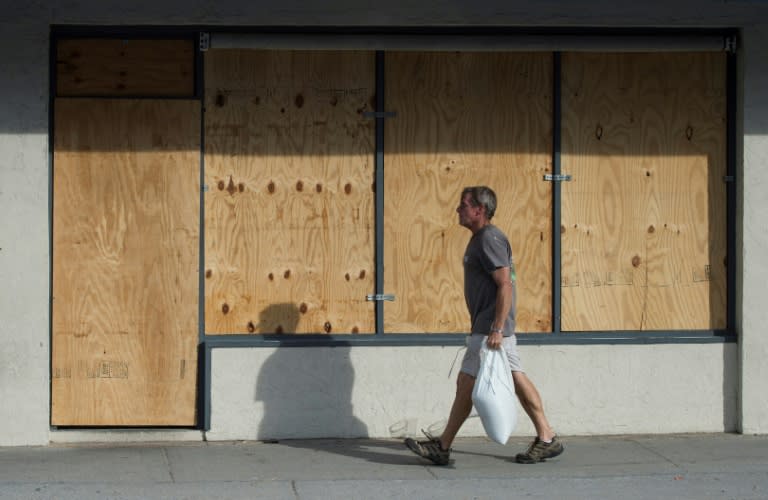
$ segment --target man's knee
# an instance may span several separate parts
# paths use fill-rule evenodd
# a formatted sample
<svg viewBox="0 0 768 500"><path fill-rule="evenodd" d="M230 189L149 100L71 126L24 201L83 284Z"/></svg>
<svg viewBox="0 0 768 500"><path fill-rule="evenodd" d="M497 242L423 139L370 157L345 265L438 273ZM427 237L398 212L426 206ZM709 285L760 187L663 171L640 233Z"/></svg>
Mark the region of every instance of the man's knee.
<svg viewBox="0 0 768 500"><path fill-rule="evenodd" d="M512 372L512 376L516 393L520 397L524 397L529 395L533 391L535 391L533 384L524 372Z"/></svg>

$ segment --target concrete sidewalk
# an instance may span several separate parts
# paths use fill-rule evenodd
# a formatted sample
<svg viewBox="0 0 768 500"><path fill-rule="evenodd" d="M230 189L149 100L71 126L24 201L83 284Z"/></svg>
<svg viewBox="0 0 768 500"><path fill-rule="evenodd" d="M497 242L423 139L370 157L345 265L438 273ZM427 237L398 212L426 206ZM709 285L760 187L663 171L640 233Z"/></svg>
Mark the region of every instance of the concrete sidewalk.
<svg viewBox="0 0 768 500"><path fill-rule="evenodd" d="M0 448L0 499L180 498L189 499L379 499L390 498L438 499L518 498L541 499L768 499L768 436L746 436L731 434L591 437L563 437L566 453L546 463L522 466L509 460L527 447L527 440L514 438L504 447L484 439L459 438L454 446L452 466L433 466L412 454L398 440L294 440L277 442L96 444L41 447Z"/></svg>

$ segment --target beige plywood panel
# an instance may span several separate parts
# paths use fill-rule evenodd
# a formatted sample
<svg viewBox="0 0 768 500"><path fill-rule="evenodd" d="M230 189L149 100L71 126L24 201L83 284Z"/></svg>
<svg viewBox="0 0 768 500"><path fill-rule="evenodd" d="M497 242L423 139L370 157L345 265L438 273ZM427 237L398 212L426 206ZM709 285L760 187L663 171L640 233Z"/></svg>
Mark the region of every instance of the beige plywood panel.
<svg viewBox="0 0 768 500"><path fill-rule="evenodd" d="M725 54L720 53L668 54L567 54L563 56L563 138L562 169L574 178L562 186L562 329L572 331L694 329L725 328L726 311L726 190L723 178L725 174L726 120Z"/></svg>
<svg viewBox="0 0 768 500"><path fill-rule="evenodd" d="M57 42L56 78L57 96L155 96L191 97L194 93L194 65L195 49L193 40L161 40L81 38L77 39L62 39Z"/></svg>
<svg viewBox="0 0 768 500"><path fill-rule="evenodd" d="M211 50L206 53L205 177L208 188L205 197L205 297L206 332L210 334L317 333L339 334L370 333L375 330L374 305L365 298L374 291L374 120L362 115L371 109L375 88L374 54L366 52L307 52L236 50Z"/></svg>
<svg viewBox="0 0 768 500"><path fill-rule="evenodd" d="M517 269L518 304L517 332L551 332L551 245L552 185L542 180L545 173L551 172L552 114L552 57L548 54L498 53L388 53L386 57L386 109L397 114L385 122L385 292L397 295L395 301L385 303L385 331L390 332L425 333L468 332L470 325L463 294L463 253L472 233L458 225L456 210L463 186L488 185L497 193L499 207L493 221L510 237Z"/></svg>
<svg viewBox="0 0 768 500"><path fill-rule="evenodd" d="M53 215L52 423L56 425L112 426L195 425L199 276L199 152L200 102L187 101L58 99L55 104Z"/></svg>

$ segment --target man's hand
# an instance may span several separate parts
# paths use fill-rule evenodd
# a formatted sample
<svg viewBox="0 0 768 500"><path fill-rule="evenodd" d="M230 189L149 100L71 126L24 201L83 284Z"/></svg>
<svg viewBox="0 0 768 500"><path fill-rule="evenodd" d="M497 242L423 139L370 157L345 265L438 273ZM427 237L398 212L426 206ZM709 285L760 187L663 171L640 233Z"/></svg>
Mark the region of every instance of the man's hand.
<svg viewBox="0 0 768 500"><path fill-rule="evenodd" d="M497 331L489 334L486 342L489 349L500 349L502 344L503 337L502 333Z"/></svg>

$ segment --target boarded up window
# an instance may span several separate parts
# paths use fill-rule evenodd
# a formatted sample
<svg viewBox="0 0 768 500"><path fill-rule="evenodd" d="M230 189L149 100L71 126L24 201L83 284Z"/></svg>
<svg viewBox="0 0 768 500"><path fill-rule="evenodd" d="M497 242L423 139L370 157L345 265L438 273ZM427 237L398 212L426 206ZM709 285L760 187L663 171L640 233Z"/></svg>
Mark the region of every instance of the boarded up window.
<svg viewBox="0 0 768 500"><path fill-rule="evenodd" d="M206 53L205 177L208 188L205 197L205 300L206 334L291 333L370 333L374 331L374 305L365 298L374 291L374 121L362 114L372 109L375 88L374 53L367 52L211 50Z"/></svg>
<svg viewBox="0 0 768 500"><path fill-rule="evenodd" d="M458 224L456 210L463 186L489 185L496 193L500 204L493 222L509 236L516 260L518 295L518 331L551 331L551 221L552 207L551 184L542 181L544 173L551 172L552 142L552 55L544 54L496 53L388 53L386 60L386 107L397 114L385 122L385 192L384 280L386 292L396 294L395 302L385 302L385 332L438 333L470 331L469 319L463 296L463 252L472 233Z"/></svg>
<svg viewBox="0 0 768 500"><path fill-rule="evenodd" d="M88 39L60 39L57 44L57 96L113 96L192 97L194 93L194 64L195 46L192 40Z"/></svg>
<svg viewBox="0 0 768 500"><path fill-rule="evenodd" d="M372 333L375 327L374 303L366 300L376 284L374 190L384 193L383 278L383 291L397 298L383 304L385 333L459 333L468 331L461 261L470 233L457 224L455 210L463 186L489 184L499 195L499 207L494 221L511 239L517 267L518 332L551 332L553 327L552 262L561 262L561 330L588 331L723 328L725 324L725 63L725 54L565 54L562 58L562 116L554 117L552 53L386 52L385 77L386 107L383 186L374 186L374 120L364 114L374 109L375 69L373 52L212 49L205 53L205 269L205 333L212 334L327 333ZM189 40L62 39L57 46L57 93L74 96L182 96L194 94L194 43ZM562 185L562 255L552 256L552 185L541 178L552 170L552 137L557 117L562 122L562 170L574 179Z"/></svg>
<svg viewBox="0 0 768 500"><path fill-rule="evenodd" d="M563 171L574 177L562 186L562 329L570 331L689 329L718 329L726 326L726 191L723 179L726 172L726 114L725 55L721 53L673 54L566 54L563 58Z"/></svg>
<svg viewBox="0 0 768 500"><path fill-rule="evenodd" d="M194 101L83 99L57 99L55 106L53 221L52 420L53 425L135 426L158 425L190 426L195 424L198 322L200 102Z"/></svg>

